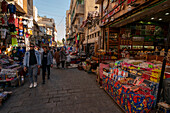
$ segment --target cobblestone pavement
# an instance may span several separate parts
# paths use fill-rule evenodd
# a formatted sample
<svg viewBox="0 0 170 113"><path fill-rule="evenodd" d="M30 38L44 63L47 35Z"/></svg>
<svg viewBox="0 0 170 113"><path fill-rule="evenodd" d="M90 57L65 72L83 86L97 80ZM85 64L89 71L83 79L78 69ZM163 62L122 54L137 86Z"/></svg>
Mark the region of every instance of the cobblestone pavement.
<svg viewBox="0 0 170 113"><path fill-rule="evenodd" d="M41 76L38 77L38 83L39 83L37 88L30 89L28 88L29 84L27 81L23 86L16 88L13 92L12 96L7 100L1 108L0 106L0 113L122 113L122 112L118 106L113 101L104 91L102 88L101 90L95 80L96 76L92 74L87 74L86 72L77 70L78 69L70 69L62 70L53 68L52 70L51 68L51 79L46 81L45 85L41 84L42 80L41 81Z"/></svg>

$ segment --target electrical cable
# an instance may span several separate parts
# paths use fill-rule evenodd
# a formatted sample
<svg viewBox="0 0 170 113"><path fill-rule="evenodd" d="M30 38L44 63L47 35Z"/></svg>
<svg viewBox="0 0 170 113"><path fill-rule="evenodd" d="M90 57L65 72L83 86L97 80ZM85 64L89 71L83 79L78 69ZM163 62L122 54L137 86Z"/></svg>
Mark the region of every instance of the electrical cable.
<svg viewBox="0 0 170 113"><path fill-rule="evenodd" d="M63 16L62 20L60 22L57 26L59 26L63 20L65 16Z"/></svg>

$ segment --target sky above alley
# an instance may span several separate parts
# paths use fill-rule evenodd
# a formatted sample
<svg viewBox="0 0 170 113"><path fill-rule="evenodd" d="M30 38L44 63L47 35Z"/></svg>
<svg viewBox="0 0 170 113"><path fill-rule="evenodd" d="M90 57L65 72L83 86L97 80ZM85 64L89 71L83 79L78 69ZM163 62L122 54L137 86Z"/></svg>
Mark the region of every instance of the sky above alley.
<svg viewBox="0 0 170 113"><path fill-rule="evenodd" d="M38 14L41 16L47 16L49 18L54 18L56 24L57 34L57 40L62 40L62 38L65 38L65 26L66 10L68 10L70 6L70 0L33 0L34 2L34 6L36 6L38 10Z"/></svg>

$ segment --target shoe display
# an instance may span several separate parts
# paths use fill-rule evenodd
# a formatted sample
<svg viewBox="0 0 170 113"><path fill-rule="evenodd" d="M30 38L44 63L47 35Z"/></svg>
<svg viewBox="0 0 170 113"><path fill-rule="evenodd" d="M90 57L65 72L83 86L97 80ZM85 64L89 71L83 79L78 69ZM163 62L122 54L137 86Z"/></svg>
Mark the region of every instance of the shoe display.
<svg viewBox="0 0 170 113"><path fill-rule="evenodd" d="M37 82L34 82L34 88L37 87Z"/></svg>
<svg viewBox="0 0 170 113"><path fill-rule="evenodd" d="M33 86L32 82L29 87L30 88L34 87Z"/></svg>

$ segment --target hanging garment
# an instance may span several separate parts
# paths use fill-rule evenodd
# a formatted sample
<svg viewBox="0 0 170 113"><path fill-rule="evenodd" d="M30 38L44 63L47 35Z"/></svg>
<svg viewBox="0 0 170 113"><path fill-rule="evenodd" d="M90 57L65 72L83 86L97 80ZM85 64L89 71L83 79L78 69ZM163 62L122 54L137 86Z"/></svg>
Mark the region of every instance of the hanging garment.
<svg viewBox="0 0 170 113"><path fill-rule="evenodd" d="M1 39L5 39L6 37L6 32L9 30L5 29L0 29L1 35Z"/></svg>
<svg viewBox="0 0 170 113"><path fill-rule="evenodd" d="M2 1L1 5L2 13L7 13L7 8L8 4L5 0L3 1Z"/></svg>
<svg viewBox="0 0 170 113"><path fill-rule="evenodd" d="M15 26L18 27L19 27L19 22L17 17L15 20Z"/></svg>
<svg viewBox="0 0 170 113"><path fill-rule="evenodd" d="M12 46L18 46L17 38L13 38L12 36Z"/></svg>
<svg viewBox="0 0 170 113"><path fill-rule="evenodd" d="M3 26L7 26L8 24L8 19L6 13L1 19L2 24Z"/></svg>
<svg viewBox="0 0 170 113"><path fill-rule="evenodd" d="M23 30L19 30L19 36L23 36Z"/></svg>
<svg viewBox="0 0 170 113"><path fill-rule="evenodd" d="M33 22L34 21L30 20L28 22L28 28L32 28L33 26Z"/></svg>
<svg viewBox="0 0 170 113"><path fill-rule="evenodd" d="M11 24L15 24L15 20L13 14L11 14L8 20L8 23Z"/></svg>
<svg viewBox="0 0 170 113"><path fill-rule="evenodd" d="M16 9L15 5L11 4L7 4L9 5L7 7L10 13L11 15L11 13L15 14L16 13Z"/></svg>
<svg viewBox="0 0 170 113"><path fill-rule="evenodd" d="M10 32L15 32L16 30L16 28L14 24L9 24Z"/></svg>
<svg viewBox="0 0 170 113"><path fill-rule="evenodd" d="M27 25L28 22L25 20L23 20L23 25Z"/></svg>
<svg viewBox="0 0 170 113"><path fill-rule="evenodd" d="M19 21L19 30L23 30L23 25L22 18L20 18Z"/></svg>

